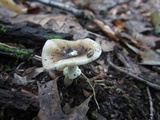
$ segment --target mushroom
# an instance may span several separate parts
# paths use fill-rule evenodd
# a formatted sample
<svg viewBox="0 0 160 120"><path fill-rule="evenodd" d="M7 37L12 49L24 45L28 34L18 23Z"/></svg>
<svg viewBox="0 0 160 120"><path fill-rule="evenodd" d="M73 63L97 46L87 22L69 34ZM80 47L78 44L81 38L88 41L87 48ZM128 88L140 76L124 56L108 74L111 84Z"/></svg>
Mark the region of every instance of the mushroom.
<svg viewBox="0 0 160 120"><path fill-rule="evenodd" d="M49 69L63 71L64 77L65 75L65 81L64 79L65 84L69 84L68 85L72 83L73 79L77 78L81 73L81 71L78 66L86 64L95 60L99 57L102 51L100 45L94 41L88 38L84 39L80 39L75 41L69 41L61 39L55 39L47 40L43 48L42 53L42 64L45 69Z"/></svg>

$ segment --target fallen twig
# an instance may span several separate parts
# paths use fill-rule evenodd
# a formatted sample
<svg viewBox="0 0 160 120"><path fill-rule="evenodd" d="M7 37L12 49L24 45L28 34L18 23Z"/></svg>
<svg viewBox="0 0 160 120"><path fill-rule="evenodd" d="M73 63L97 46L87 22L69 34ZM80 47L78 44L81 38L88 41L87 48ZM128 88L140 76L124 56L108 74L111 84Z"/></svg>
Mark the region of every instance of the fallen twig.
<svg viewBox="0 0 160 120"><path fill-rule="evenodd" d="M77 17L85 18L86 19L91 20L95 18L94 14L90 11L86 10L80 10L66 4L65 4L58 2L50 0L39 0L39 2L40 2L47 5L56 7L67 11L72 13Z"/></svg>
<svg viewBox="0 0 160 120"><path fill-rule="evenodd" d="M154 112L153 106L152 97L148 86L147 88L147 92L149 100L150 108L150 120L153 120L153 110Z"/></svg>
<svg viewBox="0 0 160 120"><path fill-rule="evenodd" d="M82 73L81 73L84 78L85 78L92 89L93 93L93 96L96 104L98 108L99 110L100 108L96 98L96 93L94 88L90 82L90 80Z"/></svg>
<svg viewBox="0 0 160 120"><path fill-rule="evenodd" d="M141 72L137 64L133 63L130 59L130 58L126 56L128 55L126 55L121 51L119 49L116 45L114 48L114 50L116 55L118 59L122 62L126 69L130 71L130 72L134 74L139 75L141 74Z"/></svg>
<svg viewBox="0 0 160 120"><path fill-rule="evenodd" d="M128 75L131 77L135 78L135 80L137 80L153 88L157 90L160 90L160 86L156 84L152 83L147 80L132 73L127 70L126 70L123 68L117 66L112 63L111 60L110 56L111 56L109 52L107 56L107 61L111 67L112 67L119 71Z"/></svg>
<svg viewBox="0 0 160 120"><path fill-rule="evenodd" d="M0 43L0 54L8 55L19 59L27 60L28 61L32 59L36 60L41 61L41 57L37 55L35 55L27 50L26 49L22 49L15 47L13 47L3 43Z"/></svg>

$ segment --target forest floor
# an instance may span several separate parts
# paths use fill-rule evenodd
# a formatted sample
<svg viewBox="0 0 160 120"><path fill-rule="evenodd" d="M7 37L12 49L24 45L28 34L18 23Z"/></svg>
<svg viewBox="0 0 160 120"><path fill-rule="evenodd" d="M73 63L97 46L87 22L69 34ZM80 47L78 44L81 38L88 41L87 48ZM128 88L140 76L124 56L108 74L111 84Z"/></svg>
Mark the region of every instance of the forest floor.
<svg viewBox="0 0 160 120"><path fill-rule="evenodd" d="M157 0L152 1L142 0L137 0L133 1L127 0L100 0L96 1L86 0L52 0L53 2L46 0L39 0L35 1L27 0L8 2L11 0L6 0L6 4L0 1L1 4L0 9L0 92L0 119L3 120L160 120L160 44L160 12L159 8L160 2ZM43 46L48 39L63 39L71 41L75 41L79 39L84 39L89 38L100 44L102 52L99 58L94 61L84 65L79 66L82 72L78 78L74 79L72 84L67 87L64 83L65 76L63 75L63 71L49 70L43 68L41 55Z"/></svg>

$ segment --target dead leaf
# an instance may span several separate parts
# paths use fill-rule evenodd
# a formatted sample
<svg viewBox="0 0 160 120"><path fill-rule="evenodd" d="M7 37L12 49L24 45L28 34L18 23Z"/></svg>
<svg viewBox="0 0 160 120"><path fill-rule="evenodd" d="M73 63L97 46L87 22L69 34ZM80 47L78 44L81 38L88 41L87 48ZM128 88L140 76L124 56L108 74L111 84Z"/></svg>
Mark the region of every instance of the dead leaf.
<svg viewBox="0 0 160 120"><path fill-rule="evenodd" d="M26 21L32 22L38 24L40 24L41 26L41 22L42 20L42 27L44 23L45 24L43 21L43 19L48 18L49 17L50 19L50 15L46 14L35 15L21 14L9 20L13 23L20 23Z"/></svg>
<svg viewBox="0 0 160 120"><path fill-rule="evenodd" d="M145 36L137 32L133 32L131 33L133 40L134 40L138 43L140 44L141 48L146 48L147 49L148 48L155 47L156 44L154 43L160 38L153 37Z"/></svg>
<svg viewBox="0 0 160 120"><path fill-rule="evenodd" d="M115 19L111 21L113 22L112 23L120 29L123 29L125 27L121 20Z"/></svg>
<svg viewBox="0 0 160 120"><path fill-rule="evenodd" d="M59 78L57 78L44 84L42 84L38 83L39 96L40 110L38 114L39 119L42 120L84 120L85 117L88 110L89 109L88 104L92 96L91 96L87 99L81 104L73 109L74 110L71 114L67 115L64 114L61 109L61 104L59 95L57 85L57 79Z"/></svg>
<svg viewBox="0 0 160 120"><path fill-rule="evenodd" d="M84 89L82 89L84 96L87 97L91 96L91 93Z"/></svg>
<svg viewBox="0 0 160 120"><path fill-rule="evenodd" d="M27 77L29 76L21 76L15 73L14 74L13 83L19 85L24 86L29 84L27 83L32 83L36 81Z"/></svg>
<svg viewBox="0 0 160 120"><path fill-rule="evenodd" d="M25 77L23 77L15 73L14 74L13 82L18 85L24 85L22 86L27 85L28 81L27 83L26 75Z"/></svg>
<svg viewBox="0 0 160 120"><path fill-rule="evenodd" d="M19 14L17 13L16 12L9 9L5 7L1 6L0 7L0 16L4 18L13 18L17 16Z"/></svg>
<svg viewBox="0 0 160 120"><path fill-rule="evenodd" d="M115 33L111 28L111 27L105 24L101 21L97 19L96 19L93 21L96 26L102 30L105 34L111 38L116 41L118 41L118 39Z"/></svg>
<svg viewBox="0 0 160 120"><path fill-rule="evenodd" d="M73 35L73 39L75 40L85 38L88 36L88 31L83 28L79 23L75 17L71 15L60 15L46 14L48 15L44 14L39 14L41 15L20 15L13 19L11 19L11 22L14 23L26 21L29 21L34 23L39 24L46 28L51 29L56 32L71 34Z"/></svg>
<svg viewBox="0 0 160 120"><path fill-rule="evenodd" d="M128 44L126 44L128 47L136 53L140 55L142 59L142 60L141 64L146 65L160 65L160 55L155 52L154 51L150 49L143 51L140 50Z"/></svg>
<svg viewBox="0 0 160 120"><path fill-rule="evenodd" d="M90 97L86 99L83 103L81 103L78 107L74 108L74 112L68 116L68 120L84 120L84 119L89 108L88 105L90 100L92 96L92 94Z"/></svg>
<svg viewBox="0 0 160 120"><path fill-rule="evenodd" d="M79 24L77 20L74 16L69 15L65 16L67 15L63 15L62 17L61 15L61 20L57 19L57 18L53 20L55 20L57 25L58 25L58 28L55 29L54 25L52 25L50 24L54 24L52 23L54 22L50 23L49 22L46 24L51 25L50 26L52 30L57 32L64 33L68 33L73 35L73 39L75 40L83 38L85 38L89 35L88 34L87 30L83 29L83 27ZM49 27L48 25L47 29Z"/></svg>
<svg viewBox="0 0 160 120"><path fill-rule="evenodd" d="M23 72L23 76L26 76L27 80L30 80L34 78L45 70L44 69L43 67L35 68L37 67L32 67L27 69L26 69L24 73Z"/></svg>
<svg viewBox="0 0 160 120"><path fill-rule="evenodd" d="M56 78L56 79L48 82L44 84L42 84L38 83L38 91L40 107L40 112L39 110L38 116L40 119L41 120L65 120L66 116L63 112L62 113L60 99L57 86L57 80L59 78Z"/></svg>
<svg viewBox="0 0 160 120"><path fill-rule="evenodd" d="M111 41L111 42L101 38L97 37L96 40L97 43L99 43L103 51L103 52L107 52L112 51L114 46L115 46L115 42L113 41Z"/></svg>
<svg viewBox="0 0 160 120"><path fill-rule="evenodd" d="M0 0L0 5L4 6L11 9L12 10L18 13L24 13L28 10L27 9L23 7L24 8L20 8L13 0Z"/></svg>
<svg viewBox="0 0 160 120"><path fill-rule="evenodd" d="M89 97L81 104L77 107L73 108L71 108L69 104L65 104L65 107L64 105L63 109L66 114L68 114L67 120L85 120L85 117L88 110L89 109L88 104L92 96L91 94L90 97Z"/></svg>
<svg viewBox="0 0 160 120"><path fill-rule="evenodd" d="M125 28L130 32L135 32L139 33L147 31L149 31L153 30L153 28L148 26L151 26L149 23L140 21L131 20L124 23L125 24Z"/></svg>
<svg viewBox="0 0 160 120"><path fill-rule="evenodd" d="M54 18L54 19L60 28L63 26L67 18L67 16L60 15L55 17Z"/></svg>
<svg viewBox="0 0 160 120"><path fill-rule="evenodd" d="M146 49L147 49L155 47L157 41L160 41L160 38L150 35L150 36L145 35L145 36L135 31L133 32L129 33L131 34L123 32L119 33L119 37L120 36L122 41L125 43L128 42L126 41L127 39L129 43L135 44L133 45L137 47L137 48Z"/></svg>
<svg viewBox="0 0 160 120"><path fill-rule="evenodd" d="M134 44L137 48L141 48L141 45L135 40L134 40L130 34L124 32L120 32L119 34L118 32L118 35L121 41L126 44L126 43L130 43Z"/></svg>
<svg viewBox="0 0 160 120"><path fill-rule="evenodd" d="M116 1L106 0L94 0L96 1L92 0L89 0L90 2L88 6L90 7L88 8L95 12L98 12L107 11L111 8L117 4L117 2Z"/></svg>

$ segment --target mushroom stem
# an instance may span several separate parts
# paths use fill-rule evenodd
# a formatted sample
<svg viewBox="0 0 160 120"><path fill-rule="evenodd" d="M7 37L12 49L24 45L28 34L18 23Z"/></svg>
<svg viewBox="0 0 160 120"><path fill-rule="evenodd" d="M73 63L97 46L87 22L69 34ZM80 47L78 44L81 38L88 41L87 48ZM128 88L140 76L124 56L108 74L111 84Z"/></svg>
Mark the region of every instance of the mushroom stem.
<svg viewBox="0 0 160 120"><path fill-rule="evenodd" d="M67 86L71 85L73 81L73 79L77 78L81 73L81 71L78 66L72 66L68 67L65 67L63 71L64 76L65 74L64 84Z"/></svg>

